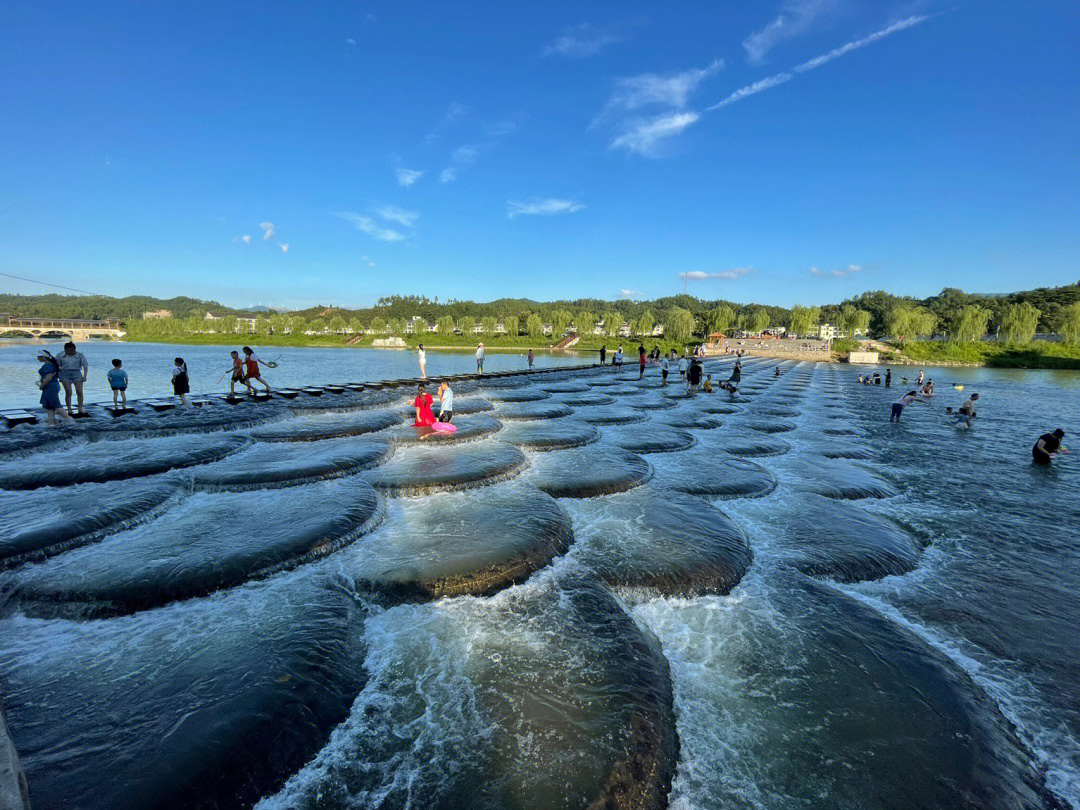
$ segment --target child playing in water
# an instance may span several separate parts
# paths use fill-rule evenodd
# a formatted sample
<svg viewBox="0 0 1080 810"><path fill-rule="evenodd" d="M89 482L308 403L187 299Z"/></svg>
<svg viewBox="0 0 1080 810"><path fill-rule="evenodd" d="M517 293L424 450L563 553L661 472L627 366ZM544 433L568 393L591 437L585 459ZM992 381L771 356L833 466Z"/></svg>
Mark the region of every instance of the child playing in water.
<svg viewBox="0 0 1080 810"><path fill-rule="evenodd" d="M239 353L234 350L231 352L232 364L232 368L225 373L231 373L229 388L230 395L235 394L235 384L239 382L246 386L249 394L255 391L247 381L244 372L244 363L240 360Z"/></svg>
<svg viewBox="0 0 1080 810"><path fill-rule="evenodd" d="M122 370L122 361L119 359L112 359L112 367L107 373L107 378L112 391L114 407L118 406L118 400L122 401L123 407L127 408L126 399L126 390L128 383L128 377L126 372Z"/></svg>
<svg viewBox="0 0 1080 810"><path fill-rule="evenodd" d="M714 389L712 381L711 374L707 374L704 381L703 386L703 391L706 393L713 393Z"/></svg>

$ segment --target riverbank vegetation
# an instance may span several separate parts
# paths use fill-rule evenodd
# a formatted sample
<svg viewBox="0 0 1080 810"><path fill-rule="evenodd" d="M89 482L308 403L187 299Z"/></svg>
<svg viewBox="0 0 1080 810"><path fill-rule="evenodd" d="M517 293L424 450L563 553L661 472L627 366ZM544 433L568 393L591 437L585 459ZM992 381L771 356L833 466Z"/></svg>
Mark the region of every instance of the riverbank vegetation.
<svg viewBox="0 0 1080 810"><path fill-rule="evenodd" d="M186 343L232 344L246 341L283 346L370 346L377 338L400 337L409 346L470 347L481 341L491 348L543 350L557 344L565 335L577 334L576 350L592 351L605 344L611 352L621 343L630 354L639 343L666 351L700 343L712 335L790 335L837 338L832 347L839 355L861 347L858 340L876 337L920 362L967 362L1018 366L1044 363L1054 368L1072 362L1080 343L1080 284L997 295L977 295L950 288L926 299L894 296L883 291L867 292L834 305L779 307L703 299L682 295L648 301L583 299L541 302L524 299L502 299L484 303L395 295L378 300L375 306L358 310L326 305L293 312L228 309L215 302L182 297L164 300L141 296L119 299L100 296L0 296L0 311L23 317L82 318L121 317L129 340ZM1053 335L1055 341L1037 339Z"/></svg>

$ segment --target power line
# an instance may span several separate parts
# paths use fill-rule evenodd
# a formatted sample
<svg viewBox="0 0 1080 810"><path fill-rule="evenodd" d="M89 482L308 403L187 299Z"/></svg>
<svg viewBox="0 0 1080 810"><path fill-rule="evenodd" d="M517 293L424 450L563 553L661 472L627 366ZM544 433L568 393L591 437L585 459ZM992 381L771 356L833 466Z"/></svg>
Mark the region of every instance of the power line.
<svg viewBox="0 0 1080 810"><path fill-rule="evenodd" d="M0 276L56 288L82 293L93 296L97 296L100 294L80 289L67 287L62 285L54 284L0 272Z"/></svg>

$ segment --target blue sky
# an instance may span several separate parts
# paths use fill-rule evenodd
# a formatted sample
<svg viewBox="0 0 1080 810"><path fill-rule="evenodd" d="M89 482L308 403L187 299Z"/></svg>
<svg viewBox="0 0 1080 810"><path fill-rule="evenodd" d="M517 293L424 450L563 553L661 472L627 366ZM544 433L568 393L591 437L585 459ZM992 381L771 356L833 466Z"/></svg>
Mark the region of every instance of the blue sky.
<svg viewBox="0 0 1080 810"><path fill-rule="evenodd" d="M1080 6L1074 2L768 0L740 3L146 3L62 3L45 1L0 7L0 271L107 294L193 295L236 305L368 305L390 293L465 298L655 297L679 292L784 305L833 301L869 288L925 296L949 285L985 293L1073 282L1080 278ZM30 293L48 289L0 277L0 290Z"/></svg>

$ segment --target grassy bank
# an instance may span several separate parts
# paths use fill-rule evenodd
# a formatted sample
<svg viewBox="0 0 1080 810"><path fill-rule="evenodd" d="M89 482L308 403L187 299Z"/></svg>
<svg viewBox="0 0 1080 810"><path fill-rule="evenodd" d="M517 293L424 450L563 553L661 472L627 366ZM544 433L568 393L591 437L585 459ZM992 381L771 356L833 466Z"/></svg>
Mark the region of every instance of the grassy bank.
<svg viewBox="0 0 1080 810"><path fill-rule="evenodd" d="M902 355L912 361L926 363L958 363L1003 368L1048 369L1080 369L1080 347L1072 347L1058 342L1036 341L1024 346L1016 346L998 342L983 341L967 343L930 341L910 341L903 344Z"/></svg>

